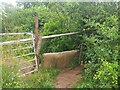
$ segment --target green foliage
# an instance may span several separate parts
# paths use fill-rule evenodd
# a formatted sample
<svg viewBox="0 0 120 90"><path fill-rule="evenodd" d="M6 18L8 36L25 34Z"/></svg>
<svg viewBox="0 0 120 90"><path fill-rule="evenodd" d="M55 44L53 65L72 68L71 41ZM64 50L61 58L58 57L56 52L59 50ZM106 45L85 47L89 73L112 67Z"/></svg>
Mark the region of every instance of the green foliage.
<svg viewBox="0 0 120 90"><path fill-rule="evenodd" d="M78 88L118 88L118 74L119 76L118 72L118 68L119 68L117 61L116 63L110 63L106 61L102 61L104 62L100 64L88 64L88 67L90 67L86 69L83 74L84 77L83 77L82 81L80 81L73 87Z"/></svg>
<svg viewBox="0 0 120 90"><path fill-rule="evenodd" d="M48 70L47 69L45 70L46 69L41 69L41 70L35 73L28 76L26 81L24 83L24 88L54 88L54 86L53 81L55 77L58 73L59 70L57 69L52 68Z"/></svg>
<svg viewBox="0 0 120 90"><path fill-rule="evenodd" d="M85 27L84 31L86 34L82 37L83 39L84 51L83 56L86 64L87 62L88 66L88 69L86 70L85 71L83 75L83 81L78 83L75 87L80 88L113 88L118 88L118 81L117 83L118 78L117 78L119 74L118 75L119 69L118 64L117 62L119 53L118 55L118 53L119 47L117 41L118 43L118 36L119 38L118 31L118 19L117 14L113 12L112 10L111 15L108 10L106 11L101 4L101 8L97 11L102 10L103 13L104 12L102 16L101 13L101 12L97 12L101 15L94 16L88 19L83 19L86 23L84 27ZM101 17L101 19L103 20L99 21ZM92 64L88 64L88 62L90 63ZM94 33L93 31L94 29Z"/></svg>
<svg viewBox="0 0 120 90"><path fill-rule="evenodd" d="M3 49L1 50L5 51L1 54L0 55L1 59L2 57L2 62L0 62L0 66L2 66L2 80L0 81L2 81L1 85L2 83L1 87L4 88L49 88L47 87L52 88L54 87L54 83L53 81L56 75L58 74L59 70L57 69L52 68L47 70L46 69L42 69L42 68L41 66L39 71L29 75L27 75L23 77L22 77L20 73L18 72L21 67L23 67L22 64L21 65L17 65L24 62L26 61L22 61L26 59L21 59L13 58L14 54L17 54L15 53L10 51L13 46L11 46L11 48L9 44L9 50L8 48L7 51L5 46L1 48ZM18 52L16 53L20 54L22 53ZM25 64L28 65L29 65L29 63ZM29 59L31 59L30 57Z"/></svg>
<svg viewBox="0 0 120 90"><path fill-rule="evenodd" d="M4 65L2 65L2 87L5 88L53 88L54 86L54 85L53 81L56 75L58 74L59 70L55 69L43 70L42 68L40 71L33 73L35 74L31 74L27 76L26 75L26 79L25 77L21 77L19 73L18 74L18 69L15 69L19 67L15 66L12 68L13 67L8 67Z"/></svg>
<svg viewBox="0 0 120 90"><path fill-rule="evenodd" d="M35 16L37 15L42 17L39 18L40 23L39 24L41 30L44 24L50 16L48 8L43 5L38 6L40 7L33 7L23 10L19 8L16 8L16 10L14 12L8 13L7 17L4 18L3 23L3 29L2 27L3 32L24 32L22 31L26 32L29 32L34 31Z"/></svg>
<svg viewBox="0 0 120 90"><path fill-rule="evenodd" d="M24 8L24 9L19 8L15 8L16 11L9 12L9 10L5 9L7 13L7 18L4 13L3 16L3 32L27 32L34 31L34 24L35 18L33 18L37 15L39 19L39 34L42 35L50 35L63 33L79 31L80 33L79 35L73 36L66 36L45 40L43 41L41 51L40 49L40 54L42 54L46 52L55 52L69 50L76 49L80 49L79 45L82 44L83 46L83 50L82 57L85 63L87 63L88 68L83 72L84 76L82 81L77 83L78 84L74 87L81 88L98 88L96 87L105 88L112 88L112 87L116 88L118 87L117 82L117 77L119 74L119 68L117 61L119 56L118 52L120 48L118 44L119 40L119 36L118 31L119 29L118 24L118 16L117 14L118 10L116 5L118 4L114 3L91 3L93 2L85 3L79 2L69 3L70 2L62 3L55 3L49 2L47 3L42 3L38 5L38 3L19 3L19 5L23 4ZM40 70L39 72L31 75L24 87L55 87L51 83L53 78L51 77L57 74L55 74L54 70L48 71ZM76 65L76 62L72 62L72 66ZM5 40L4 37L3 40ZM19 51L18 54L20 53Z"/></svg>
<svg viewBox="0 0 120 90"><path fill-rule="evenodd" d="M59 70L52 68L48 70L43 70L41 67L40 71L34 73L24 77L21 77L18 71L20 68L21 67L15 64L18 63L22 63L20 62L16 62L16 60L14 60L11 57L11 60L7 60L7 63L5 59L5 61L2 61L2 87L5 88L49 88L47 87L51 88L54 87L53 81L56 75L58 74ZM12 59L12 62L9 61L11 61Z"/></svg>
<svg viewBox="0 0 120 90"><path fill-rule="evenodd" d="M90 67L86 69L82 72L83 76L83 79L73 86L75 88L99 88L95 85L98 85L98 81L96 84L95 81L92 79L96 71L96 69L100 68L99 67L99 64L94 64L90 63L86 65L88 66L86 67Z"/></svg>
<svg viewBox="0 0 120 90"><path fill-rule="evenodd" d="M19 66L15 66L17 65L15 64L20 62L16 59L14 59L12 58L13 54L14 53L9 52L9 56L7 53L6 51L5 53L5 48L3 54L0 55L0 56L2 59L2 64L1 62L2 69L1 74L2 72L2 88L18 88L22 87L22 77L21 79L19 72L18 74Z"/></svg>
<svg viewBox="0 0 120 90"><path fill-rule="evenodd" d="M97 71L93 78L94 80L95 78L96 83L98 80L100 85L98 87L104 88L104 86L105 88L107 84L109 87L110 88L114 87L118 88L118 74L119 76L118 71L118 67L119 69L118 64L117 62L111 63L110 63L106 61L102 61L102 64L98 70L97 68Z"/></svg>
<svg viewBox="0 0 120 90"><path fill-rule="evenodd" d="M13 66L13 67L8 66L4 65L2 65L2 87L5 88L21 88L22 86L22 81L20 76L18 72L17 74L16 67ZM17 68L17 70L18 70L18 69Z"/></svg>

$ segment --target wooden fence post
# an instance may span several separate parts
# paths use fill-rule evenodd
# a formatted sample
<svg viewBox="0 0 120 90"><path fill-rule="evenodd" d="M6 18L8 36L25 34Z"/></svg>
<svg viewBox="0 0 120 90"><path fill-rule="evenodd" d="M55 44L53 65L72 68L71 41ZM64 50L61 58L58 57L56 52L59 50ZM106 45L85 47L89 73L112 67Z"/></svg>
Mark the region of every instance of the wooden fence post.
<svg viewBox="0 0 120 90"><path fill-rule="evenodd" d="M39 39L38 32L38 17L36 15L35 20L35 53L36 65L36 69L38 70L39 69L39 65L38 54L39 53L38 50L38 45L39 47L38 43Z"/></svg>
<svg viewBox="0 0 120 90"><path fill-rule="evenodd" d="M82 65L83 65L82 54L82 52L83 48L81 43L80 47L80 51L79 58L79 64Z"/></svg>

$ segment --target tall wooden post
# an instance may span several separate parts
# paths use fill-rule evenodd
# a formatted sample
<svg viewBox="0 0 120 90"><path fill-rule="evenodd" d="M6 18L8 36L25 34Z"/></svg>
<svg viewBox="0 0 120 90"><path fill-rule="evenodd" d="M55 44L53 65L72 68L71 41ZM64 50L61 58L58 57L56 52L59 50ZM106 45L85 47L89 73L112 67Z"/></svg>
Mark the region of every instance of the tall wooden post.
<svg viewBox="0 0 120 90"><path fill-rule="evenodd" d="M36 69L38 70L39 69L39 65L38 54L39 53L38 50L38 43L39 39L38 32L38 17L36 15L35 20L35 53L36 65Z"/></svg>
<svg viewBox="0 0 120 90"><path fill-rule="evenodd" d="M83 48L81 43L80 47L80 51L79 58L79 64L82 65L83 65L82 56L82 50Z"/></svg>

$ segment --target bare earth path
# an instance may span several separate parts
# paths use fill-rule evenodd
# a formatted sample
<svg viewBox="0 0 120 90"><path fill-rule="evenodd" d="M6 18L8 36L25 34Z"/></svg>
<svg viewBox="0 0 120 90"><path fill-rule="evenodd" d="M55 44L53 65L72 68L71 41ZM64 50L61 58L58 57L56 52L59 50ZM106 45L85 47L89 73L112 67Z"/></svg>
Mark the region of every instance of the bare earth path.
<svg viewBox="0 0 120 90"><path fill-rule="evenodd" d="M83 66L78 66L72 69L65 69L59 73L55 80L55 88L72 88L72 87L76 82L77 84L77 80L78 81L82 78L82 74L81 76L80 72L83 68Z"/></svg>

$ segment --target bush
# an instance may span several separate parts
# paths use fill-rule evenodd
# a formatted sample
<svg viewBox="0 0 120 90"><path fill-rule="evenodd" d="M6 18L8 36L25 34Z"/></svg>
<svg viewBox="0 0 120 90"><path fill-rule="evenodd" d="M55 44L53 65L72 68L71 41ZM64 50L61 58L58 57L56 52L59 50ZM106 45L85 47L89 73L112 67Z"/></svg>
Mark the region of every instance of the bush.
<svg viewBox="0 0 120 90"><path fill-rule="evenodd" d="M93 77L93 78L97 84L98 81L99 83L98 87L102 88L107 87L108 88L112 88L113 87L118 88L118 74L119 76L118 71L119 67L118 66L118 62L116 62L110 63L106 61L102 61L102 66L101 64L100 69L99 67Z"/></svg>
<svg viewBox="0 0 120 90"><path fill-rule="evenodd" d="M104 60L102 64L88 64L88 68L84 71L83 76L83 77L82 81L80 81L73 87L76 88L118 88L118 81L117 83L118 79L118 74L119 76L118 71L118 67L119 69L118 64L117 62L113 63L109 63L105 61Z"/></svg>

